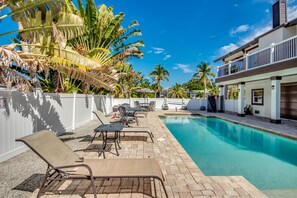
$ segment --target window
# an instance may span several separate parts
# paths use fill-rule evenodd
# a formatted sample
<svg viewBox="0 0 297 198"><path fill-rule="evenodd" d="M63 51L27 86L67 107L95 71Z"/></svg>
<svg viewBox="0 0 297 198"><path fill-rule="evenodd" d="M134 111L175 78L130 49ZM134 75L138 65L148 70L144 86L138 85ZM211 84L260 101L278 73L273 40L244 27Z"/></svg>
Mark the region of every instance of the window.
<svg viewBox="0 0 297 198"><path fill-rule="evenodd" d="M264 89L252 89L252 105L264 105Z"/></svg>

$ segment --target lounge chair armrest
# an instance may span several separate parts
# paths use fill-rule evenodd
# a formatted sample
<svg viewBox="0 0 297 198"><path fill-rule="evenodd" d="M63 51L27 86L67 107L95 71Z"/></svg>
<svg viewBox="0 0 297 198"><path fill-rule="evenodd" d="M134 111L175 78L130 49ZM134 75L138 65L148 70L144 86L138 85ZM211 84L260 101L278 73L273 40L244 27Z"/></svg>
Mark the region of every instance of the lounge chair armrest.
<svg viewBox="0 0 297 198"><path fill-rule="evenodd" d="M89 172L90 173L90 177L93 178L93 176L92 169L86 164L73 164L75 165L71 165L56 167L52 167L55 169L64 169L71 168L82 167L86 168Z"/></svg>

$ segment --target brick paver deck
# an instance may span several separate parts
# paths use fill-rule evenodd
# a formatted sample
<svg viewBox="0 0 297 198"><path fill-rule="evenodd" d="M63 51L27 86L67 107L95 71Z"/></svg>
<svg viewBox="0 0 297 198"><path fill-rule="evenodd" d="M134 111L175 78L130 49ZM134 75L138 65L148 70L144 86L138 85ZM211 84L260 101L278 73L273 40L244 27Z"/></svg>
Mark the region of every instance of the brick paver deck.
<svg viewBox="0 0 297 198"><path fill-rule="evenodd" d="M165 184L169 197L186 198L191 197L266 197L266 195L260 191L241 176L215 176L209 177L205 176L161 121L158 116L163 114L162 110L149 113L147 118L140 118L140 126L150 127L153 132L155 143L151 143L150 139L142 134L135 135L134 133L126 134L126 137L122 138L121 145L120 156L118 157L111 153L106 152L106 158L154 158L158 160L166 180ZM119 197L123 198L142 197L166 197L158 181L155 188L152 181L140 179L112 179L103 181L96 181L98 197ZM48 187L47 191L43 197L49 198L50 197L81 197L86 187L91 184L86 181L65 181L67 182L53 184ZM102 143L101 139L96 139L87 149L79 152L80 155L86 158L102 159L102 156L98 157L98 148ZM76 136L88 133L90 136L94 134L89 133L99 124L94 121L74 131ZM93 197L90 189L84 197ZM37 190L30 196L36 198ZM114 152L114 146L110 150Z"/></svg>

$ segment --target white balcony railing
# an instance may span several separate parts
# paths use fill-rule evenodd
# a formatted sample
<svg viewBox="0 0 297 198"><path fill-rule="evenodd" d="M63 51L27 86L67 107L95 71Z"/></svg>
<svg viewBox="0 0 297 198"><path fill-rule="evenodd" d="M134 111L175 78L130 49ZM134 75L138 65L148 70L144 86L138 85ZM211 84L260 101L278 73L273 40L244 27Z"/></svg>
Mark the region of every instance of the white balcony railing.
<svg viewBox="0 0 297 198"><path fill-rule="evenodd" d="M276 44L271 44L271 46L267 48L261 50L250 54L246 54L246 56L240 59L235 60L228 63L220 67L218 67L218 77L221 77L248 70L263 66L292 59L297 57L297 36L295 36Z"/></svg>

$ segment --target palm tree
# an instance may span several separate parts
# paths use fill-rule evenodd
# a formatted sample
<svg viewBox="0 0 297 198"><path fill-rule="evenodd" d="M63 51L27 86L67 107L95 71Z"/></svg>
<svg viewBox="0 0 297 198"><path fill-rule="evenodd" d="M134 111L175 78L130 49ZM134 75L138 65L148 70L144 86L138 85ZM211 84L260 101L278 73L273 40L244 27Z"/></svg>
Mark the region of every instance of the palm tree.
<svg viewBox="0 0 297 198"><path fill-rule="evenodd" d="M63 76L82 81L85 87L91 85L97 88L103 88L109 90L113 90L118 79L117 71L114 66L125 61L131 56L142 57L143 54L139 47L144 45L142 41L138 41L130 43L125 42L131 37L141 35L141 31L131 29L139 24L134 20L127 28L123 28L121 24L124 18L124 14L114 15L112 11L112 7L107 8L104 4L97 9L93 0L87 0L85 9L81 0L79 3L79 9L77 9L71 1L65 0L49 0L45 1L41 0L27 1L17 0L15 1L3 1L8 3L0 6L0 11L6 7L10 8L12 12L4 16L0 16L0 20L10 16L20 24L20 29L5 33L0 35L4 35L19 32L18 41L14 46L0 47L0 51L5 51L0 59L0 64L2 60L8 60L3 56L9 56L12 62L16 63L17 67L26 66L25 69L30 69L33 73L40 72L44 69L54 70L57 84L61 84ZM12 75L13 71L7 66L3 69L3 63L0 73ZM30 51L14 52L15 46L21 47ZM27 85L31 83L23 79ZM19 78L14 81L20 81ZM34 7L35 3L38 6Z"/></svg>
<svg viewBox="0 0 297 198"><path fill-rule="evenodd" d="M212 84L212 82L210 78L208 77L212 77L215 78L215 74L211 71L212 69L212 68L208 62L201 62L197 67L196 69L198 72L194 74L194 77L198 78L200 82L202 82L204 86L204 96L206 99L206 95L207 85L208 83Z"/></svg>
<svg viewBox="0 0 297 198"><path fill-rule="evenodd" d="M116 85L115 90L114 92L116 97L123 98L130 98L135 91L140 88L139 83L140 77L141 79L140 73L136 73L134 70L132 65L130 64L123 64L119 66L118 71L120 77L118 82Z"/></svg>
<svg viewBox="0 0 297 198"><path fill-rule="evenodd" d="M219 94L219 88L216 84L212 82L210 85L210 93L214 96L218 96Z"/></svg>
<svg viewBox="0 0 297 198"><path fill-rule="evenodd" d="M158 64L154 69L154 71L152 71L149 75L150 77L151 75L157 84L158 90L157 88L158 92L158 97L162 96L161 95L161 82L165 80L168 81L169 81L169 78L168 78L170 75L169 71L165 69L163 65Z"/></svg>
<svg viewBox="0 0 297 198"><path fill-rule="evenodd" d="M168 92L168 96L172 98L183 98L187 97L187 92L186 90L181 84L177 83L172 87L170 88Z"/></svg>

